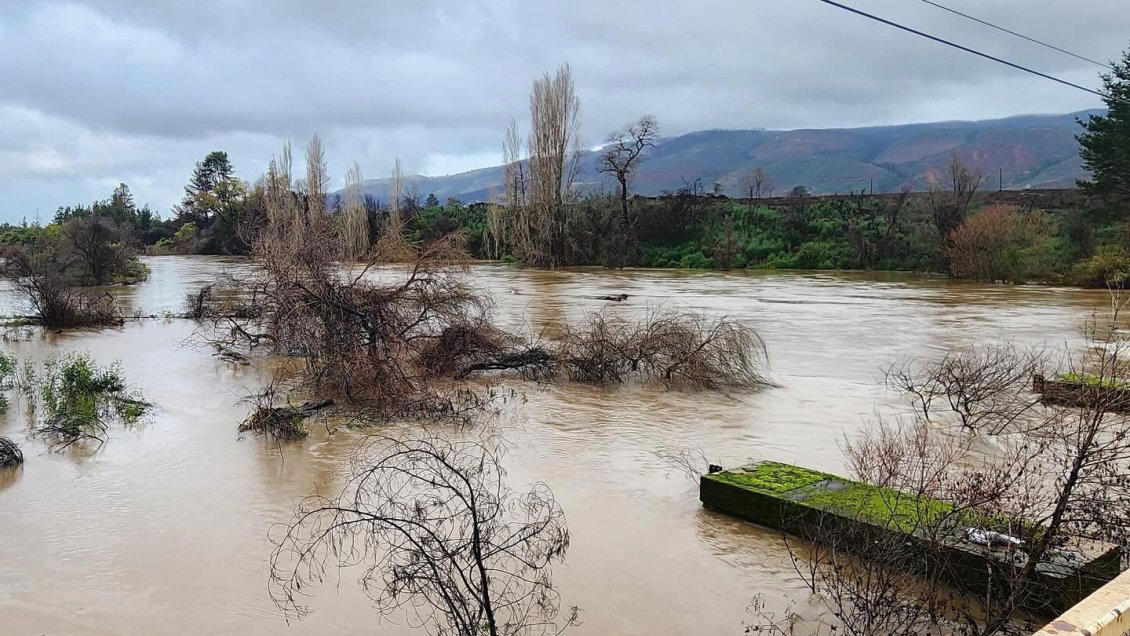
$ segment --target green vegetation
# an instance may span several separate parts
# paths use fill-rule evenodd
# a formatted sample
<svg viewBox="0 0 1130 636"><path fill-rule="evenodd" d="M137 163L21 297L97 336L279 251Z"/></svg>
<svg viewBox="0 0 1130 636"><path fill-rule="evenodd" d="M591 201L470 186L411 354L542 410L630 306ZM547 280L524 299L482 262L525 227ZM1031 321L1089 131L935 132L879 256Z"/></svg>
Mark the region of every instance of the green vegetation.
<svg viewBox="0 0 1130 636"><path fill-rule="evenodd" d="M1088 373L1065 372L1058 375L1057 379L1061 381L1081 385L1092 388L1119 388L1121 389L1130 388L1130 382L1110 377L1100 377L1096 375Z"/></svg>
<svg viewBox="0 0 1130 636"><path fill-rule="evenodd" d="M891 489L860 483L829 474L792 465L774 462L761 462L752 466L711 474L708 478L777 496L786 495L787 499L809 507L836 512L881 526L908 532L935 523L954 511L952 505L942 501L918 497Z"/></svg>
<svg viewBox="0 0 1130 636"><path fill-rule="evenodd" d="M137 421L152 406L129 391L117 364L101 368L87 354L71 354L63 358L47 360L43 365L41 374L27 373L26 381L31 388L26 391L29 396L38 397L38 404L42 409L42 416L35 426L35 433L55 440L55 448L63 448L84 440L103 443L110 423L115 420L127 424Z"/></svg>
<svg viewBox="0 0 1130 636"><path fill-rule="evenodd" d="M1068 281L1076 285L1087 287L1102 287L1108 285L1122 288L1130 279L1130 253L1122 245L1102 245L1095 248L1090 257L1073 265L1067 276Z"/></svg>
<svg viewBox="0 0 1130 636"><path fill-rule="evenodd" d="M7 396L7 391L13 386L16 372L16 361L15 357L4 353L0 353L0 414L5 413L9 406L9 400Z"/></svg>
<svg viewBox="0 0 1130 636"><path fill-rule="evenodd" d="M897 529L904 532L912 532L919 528L937 525L938 521L953 512L953 507L948 503L932 499L919 497L893 490L845 480L836 480L845 485L839 489L816 489L803 499L804 504L823 509L838 511L882 526Z"/></svg>
<svg viewBox="0 0 1130 636"><path fill-rule="evenodd" d="M712 477L722 481L775 494L779 494L812 485L828 479L836 479L835 476L788 464L766 461L754 465L733 470L714 473Z"/></svg>
<svg viewBox="0 0 1130 636"><path fill-rule="evenodd" d="M1102 75L1104 101L1109 111L1104 115L1091 115L1086 122L1080 122L1085 130L1079 137L1084 166L1092 173L1092 180L1078 184L1086 191L1103 196L1113 196L1124 200L1130 196L1130 153L1125 149L1130 148L1130 49L1128 49L1120 62L1115 62L1111 73Z"/></svg>

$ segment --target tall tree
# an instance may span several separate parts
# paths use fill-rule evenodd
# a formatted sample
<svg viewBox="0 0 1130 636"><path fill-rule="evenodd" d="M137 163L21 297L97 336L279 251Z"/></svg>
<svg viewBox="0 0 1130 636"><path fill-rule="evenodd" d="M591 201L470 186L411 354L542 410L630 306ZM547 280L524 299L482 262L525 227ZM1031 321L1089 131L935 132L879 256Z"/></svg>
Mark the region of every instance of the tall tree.
<svg viewBox="0 0 1130 636"><path fill-rule="evenodd" d="M212 151L201 161L196 163L190 181L185 187L185 195L177 209L178 216L185 222L195 221L199 227L205 227L211 224L216 215L221 214L241 196L243 188L237 186L237 181L234 177L234 170L225 151Z"/></svg>
<svg viewBox="0 0 1130 636"><path fill-rule="evenodd" d="M528 181L527 166L522 159L522 142L516 121L511 119L503 144L504 179L502 197L502 205L492 211L488 209L490 227L495 250L494 258L500 258L504 232L508 229L512 252L520 257L533 251L533 247L527 195L527 185Z"/></svg>
<svg viewBox="0 0 1130 636"><path fill-rule="evenodd" d="M1091 115L1088 120L1079 122L1085 131L1077 137L1081 147L1080 153L1085 168L1092 173L1091 181L1078 181L1078 186L1089 192L1124 197L1130 196L1130 49L1126 49L1120 62L1112 63L1113 71L1102 75L1104 98L1108 111L1106 115Z"/></svg>
<svg viewBox="0 0 1130 636"><path fill-rule="evenodd" d="M557 266L566 262L566 234L567 214L566 205L574 195L573 184L580 167L580 101L576 94L570 66L566 64L558 68L554 75L545 74L534 82L530 96L531 132L528 143L530 175L529 188L530 222L536 233L532 252L520 255L523 261L536 265Z"/></svg>
<svg viewBox="0 0 1130 636"><path fill-rule="evenodd" d="M612 265L620 267L625 266L631 247L630 243L631 227L628 198L628 182L637 169L646 149L654 147L658 134L658 125L652 116L644 115L637 122L609 135L606 146L599 159L599 172L613 175L619 183L621 208L618 226L617 248L614 252Z"/></svg>
<svg viewBox="0 0 1130 636"><path fill-rule="evenodd" d="M343 244L343 255L350 259L359 259L365 257L368 253L370 242L368 216L363 200L362 185L362 176L359 164L355 163L346 175L345 198L341 216L341 232Z"/></svg>

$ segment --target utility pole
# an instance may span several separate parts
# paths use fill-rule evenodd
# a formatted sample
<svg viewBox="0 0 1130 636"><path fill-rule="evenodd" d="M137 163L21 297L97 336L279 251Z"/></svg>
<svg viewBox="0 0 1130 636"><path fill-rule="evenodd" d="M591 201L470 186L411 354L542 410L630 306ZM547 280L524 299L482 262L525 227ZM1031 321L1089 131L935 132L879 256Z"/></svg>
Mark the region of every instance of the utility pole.
<svg viewBox="0 0 1130 636"><path fill-rule="evenodd" d="M1003 167L999 167L998 186L998 191L1003 193Z"/></svg>
<svg viewBox="0 0 1130 636"><path fill-rule="evenodd" d="M874 193L874 180L873 176L870 180L870 194L873 195Z"/></svg>

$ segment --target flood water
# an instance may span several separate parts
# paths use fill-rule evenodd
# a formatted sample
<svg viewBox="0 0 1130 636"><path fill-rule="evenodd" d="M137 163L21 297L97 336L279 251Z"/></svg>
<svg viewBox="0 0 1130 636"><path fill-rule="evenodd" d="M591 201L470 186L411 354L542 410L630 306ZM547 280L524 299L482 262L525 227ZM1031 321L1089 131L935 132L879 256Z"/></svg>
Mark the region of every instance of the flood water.
<svg viewBox="0 0 1130 636"><path fill-rule="evenodd" d="M777 459L835 472L843 469L838 443L874 415L902 409L878 381L882 365L903 356L927 355L977 340L1079 345L1085 318L1108 302L1105 293L1053 288L976 286L930 277L828 273L716 273L673 271L535 271L503 266L474 266L472 276L495 296L499 318L515 325L579 315L608 304L591 296L628 293L615 311L680 308L737 316L758 328L769 349L772 376L781 386L750 393L687 392L635 386L606 389L568 383L545 387L522 385L526 402L507 413L500 425L508 450L503 461L513 487L545 481L564 509L573 541L564 561L553 573L564 605L580 605L584 622L575 634L740 634L750 598L761 592L776 606L788 595L805 598L776 533L702 510L695 483L671 468L661 452L700 447L712 461L728 465L753 459ZM14 403L0 431L25 449L25 467L0 474L0 634L244 634L413 633L398 616L382 620L358 589L354 571L331 577L310 601L314 614L289 624L267 596L268 527L288 520L301 495L336 492L353 446L365 432L312 429L308 439L278 449L253 438L237 440L236 426L249 412L241 397L264 380L261 372L221 361L192 339L193 324L182 320L148 320L116 330L41 335L1 345L22 360L85 350L104 363L119 359L126 378L159 408L137 429L112 428L109 441L94 455L48 452L43 441L27 438L24 411ZM116 292L125 308L152 313L179 309L185 295L221 272L246 266L235 260L201 257L156 257L148 283Z"/></svg>

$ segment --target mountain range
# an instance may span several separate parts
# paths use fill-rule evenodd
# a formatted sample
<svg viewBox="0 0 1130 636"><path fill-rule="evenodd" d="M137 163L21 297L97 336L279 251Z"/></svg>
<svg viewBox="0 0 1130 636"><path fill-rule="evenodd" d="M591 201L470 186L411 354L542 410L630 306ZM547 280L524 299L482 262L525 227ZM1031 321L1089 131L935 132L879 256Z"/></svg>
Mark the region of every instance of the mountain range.
<svg viewBox="0 0 1130 636"><path fill-rule="evenodd" d="M967 164L981 168L986 174L986 187L1009 189L1074 187L1076 179L1086 176L1079 157L1076 135L1081 130L1075 119L1103 111L1092 110L1060 115L1024 115L984 121L956 121L856 128L776 130L704 130L661 139L649 152L632 181L632 192L650 196L677 190L698 180L703 188L741 197L744 178L759 166L767 173L775 195L785 194L799 184L814 194L832 194L864 189L890 193L905 187L923 191L932 179L943 176L950 157L955 153ZM422 197L433 193L442 201L451 196L464 202L485 201L503 180L501 165L444 176L406 176L406 188ZM578 183L586 191L612 190L612 182L595 169L600 150L584 152ZM390 179L369 179L362 183L365 193L387 201Z"/></svg>

